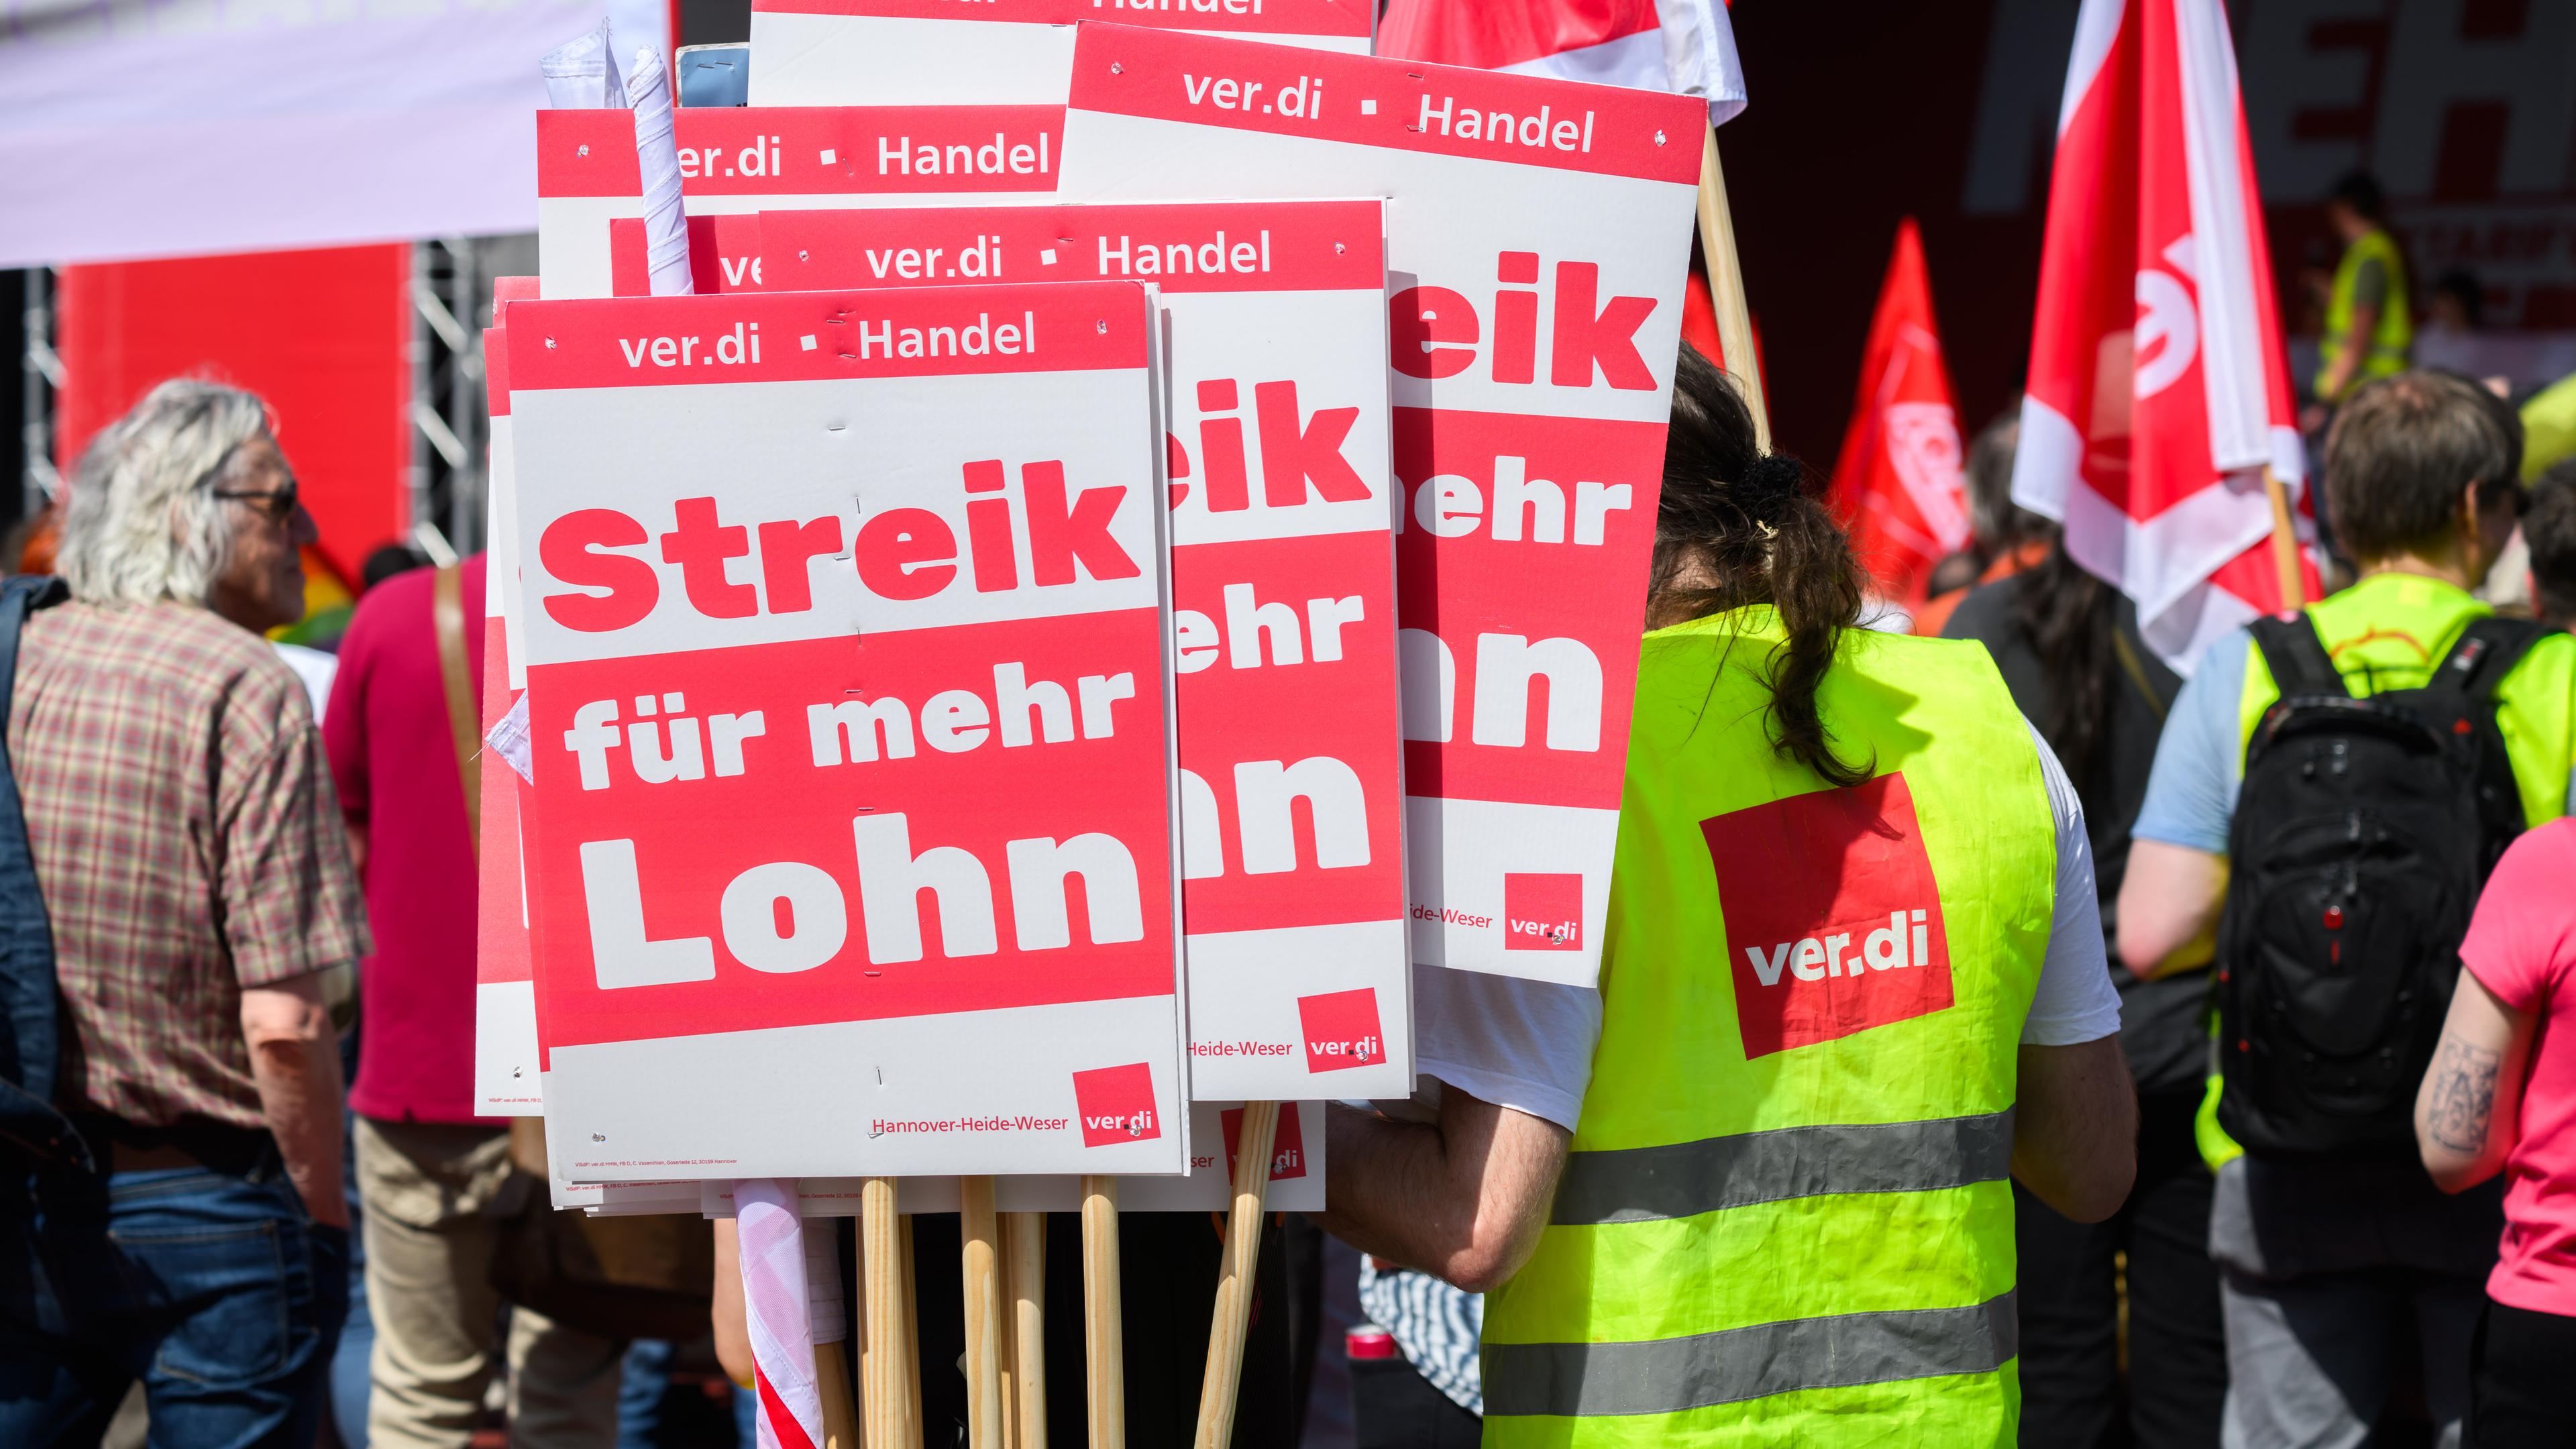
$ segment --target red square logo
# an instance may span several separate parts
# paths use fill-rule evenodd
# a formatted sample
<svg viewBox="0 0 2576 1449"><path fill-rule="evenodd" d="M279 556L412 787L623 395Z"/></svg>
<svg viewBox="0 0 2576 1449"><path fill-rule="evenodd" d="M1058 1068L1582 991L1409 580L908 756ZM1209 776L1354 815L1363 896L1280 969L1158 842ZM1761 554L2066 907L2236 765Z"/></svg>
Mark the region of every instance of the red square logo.
<svg viewBox="0 0 2576 1449"><path fill-rule="evenodd" d="M1089 1147L1160 1138L1161 1133L1149 1063L1139 1063L1072 1073L1084 1144Z"/></svg>
<svg viewBox="0 0 2576 1449"><path fill-rule="evenodd" d="M1302 1178L1307 1172L1296 1102L1282 1102L1279 1106L1270 1178L1274 1182ZM1226 1147L1228 1180L1232 1180L1236 1160L1243 1113L1240 1108L1221 1112L1221 1127Z"/></svg>
<svg viewBox="0 0 2576 1449"><path fill-rule="evenodd" d="M1582 876L1574 873L1506 873L1504 879L1504 918L1506 951L1576 951L1582 948Z"/></svg>
<svg viewBox="0 0 2576 1449"><path fill-rule="evenodd" d="M1733 812L1702 822L1720 894L1743 1047L1748 1058L1804 1046L1949 1008L1954 1002L1941 905L1908 787L1900 773L1881 776L1849 789L1827 789Z"/></svg>
<svg viewBox="0 0 2576 1449"><path fill-rule="evenodd" d="M1298 1004L1309 1072L1315 1073L1380 1064L1388 1059L1373 987L1298 998Z"/></svg>

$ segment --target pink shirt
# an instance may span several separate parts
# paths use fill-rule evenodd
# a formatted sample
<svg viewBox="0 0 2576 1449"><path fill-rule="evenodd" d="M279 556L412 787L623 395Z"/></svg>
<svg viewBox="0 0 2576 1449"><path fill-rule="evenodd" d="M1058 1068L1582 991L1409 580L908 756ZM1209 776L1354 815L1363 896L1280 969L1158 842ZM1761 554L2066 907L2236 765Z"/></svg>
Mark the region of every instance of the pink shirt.
<svg viewBox="0 0 2576 1449"><path fill-rule="evenodd" d="M2505 1230L2487 1291L2499 1303L2531 1311L2576 1317L2576 989L2576 819L2562 818L2524 834L2503 857L2481 898L2461 952L2464 966L2506 1006L2537 1018L2514 1147L2506 1160Z"/></svg>
<svg viewBox="0 0 2576 1449"><path fill-rule="evenodd" d="M472 1065L477 939L477 882L432 622L433 570L419 569L388 579L363 597L343 641L323 735L343 813L369 837L363 879L376 950L362 966L362 1021L358 1073L349 1095L354 1111L381 1120L455 1124L473 1122ZM484 557L463 560L460 580L470 681L479 693L482 678Z"/></svg>

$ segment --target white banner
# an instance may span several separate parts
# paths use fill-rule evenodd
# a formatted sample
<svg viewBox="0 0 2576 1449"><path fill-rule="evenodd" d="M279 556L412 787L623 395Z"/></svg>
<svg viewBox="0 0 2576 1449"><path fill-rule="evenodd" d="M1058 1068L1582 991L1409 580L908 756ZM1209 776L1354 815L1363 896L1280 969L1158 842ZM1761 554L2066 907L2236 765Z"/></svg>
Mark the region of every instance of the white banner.
<svg viewBox="0 0 2576 1449"><path fill-rule="evenodd" d="M0 32L0 267L529 231L537 216L531 113L545 104L539 57L598 21L594 0L126 0L14 0Z"/></svg>

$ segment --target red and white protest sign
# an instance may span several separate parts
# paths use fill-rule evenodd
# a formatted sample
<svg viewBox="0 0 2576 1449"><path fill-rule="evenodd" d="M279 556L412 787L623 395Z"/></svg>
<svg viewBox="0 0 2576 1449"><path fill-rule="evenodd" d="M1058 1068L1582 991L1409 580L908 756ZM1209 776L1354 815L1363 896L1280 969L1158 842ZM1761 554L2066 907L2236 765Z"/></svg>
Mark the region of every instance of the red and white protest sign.
<svg viewBox="0 0 2576 1449"><path fill-rule="evenodd" d="M1389 323L1414 960L1575 984L1594 980L1607 895L1706 109L1694 98L1113 26L1081 27L1066 132L1066 199L1385 194Z"/></svg>
<svg viewBox="0 0 2576 1449"><path fill-rule="evenodd" d="M1381 203L1374 200L1069 207L770 212L758 219L774 287L928 284L967 274L1009 281L1128 279L1158 283L1164 315L1184 885L1193 1096L1228 1100L1409 1094L1412 1078L1384 334Z"/></svg>
<svg viewBox="0 0 2576 1449"><path fill-rule="evenodd" d="M1064 103L1077 21L1107 20L1366 55L1372 47L1376 0L976 0L753 0L751 100L757 106Z"/></svg>
<svg viewBox="0 0 2576 1449"><path fill-rule="evenodd" d="M474 1085L477 1113L498 1116L539 1115L541 1111L531 943L523 888L519 778L498 755L486 749L480 768ZM520 631L510 625L519 585L516 543L516 506L505 328L484 331L490 446L486 477L485 660L480 727L487 734L506 716L525 682ZM495 298L496 321L506 316L507 301Z"/></svg>
<svg viewBox="0 0 2576 1449"><path fill-rule="evenodd" d="M1172 742L1147 293L1133 284L1064 285L517 303L509 321L512 434L520 497L533 780L527 859L543 996L547 1113L573 1181L846 1174L1181 1171L1185 1167Z"/></svg>
<svg viewBox="0 0 2576 1449"><path fill-rule="evenodd" d="M736 236L716 217L747 217L765 209L986 205L1043 199L1054 191L1062 154L1061 105L881 106L862 107L684 108L673 113L684 207L691 221L691 257L699 294L759 288L751 230ZM621 109L575 109L537 112L540 272L547 299L645 294L642 185L631 111Z"/></svg>

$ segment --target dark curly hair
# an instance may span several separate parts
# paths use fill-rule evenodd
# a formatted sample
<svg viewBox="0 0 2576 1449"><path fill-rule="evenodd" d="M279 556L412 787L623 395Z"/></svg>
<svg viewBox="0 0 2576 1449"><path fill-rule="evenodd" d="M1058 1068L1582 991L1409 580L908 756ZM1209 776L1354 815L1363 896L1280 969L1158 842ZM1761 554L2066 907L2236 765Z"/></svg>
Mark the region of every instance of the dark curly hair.
<svg viewBox="0 0 2576 1449"><path fill-rule="evenodd" d="M1872 775L1874 762L1848 763L1836 753L1816 703L1817 690L1838 649L1841 633L1857 625L1864 602L1862 575L1847 535L1819 498L1824 481L1787 456L1759 452L1750 413L1731 379L1686 342L1677 365L1649 590L1649 627L1664 627L1727 610L1766 602L1777 609L1786 638L1768 660L1768 732L1775 751L1838 786L1856 785Z"/></svg>

